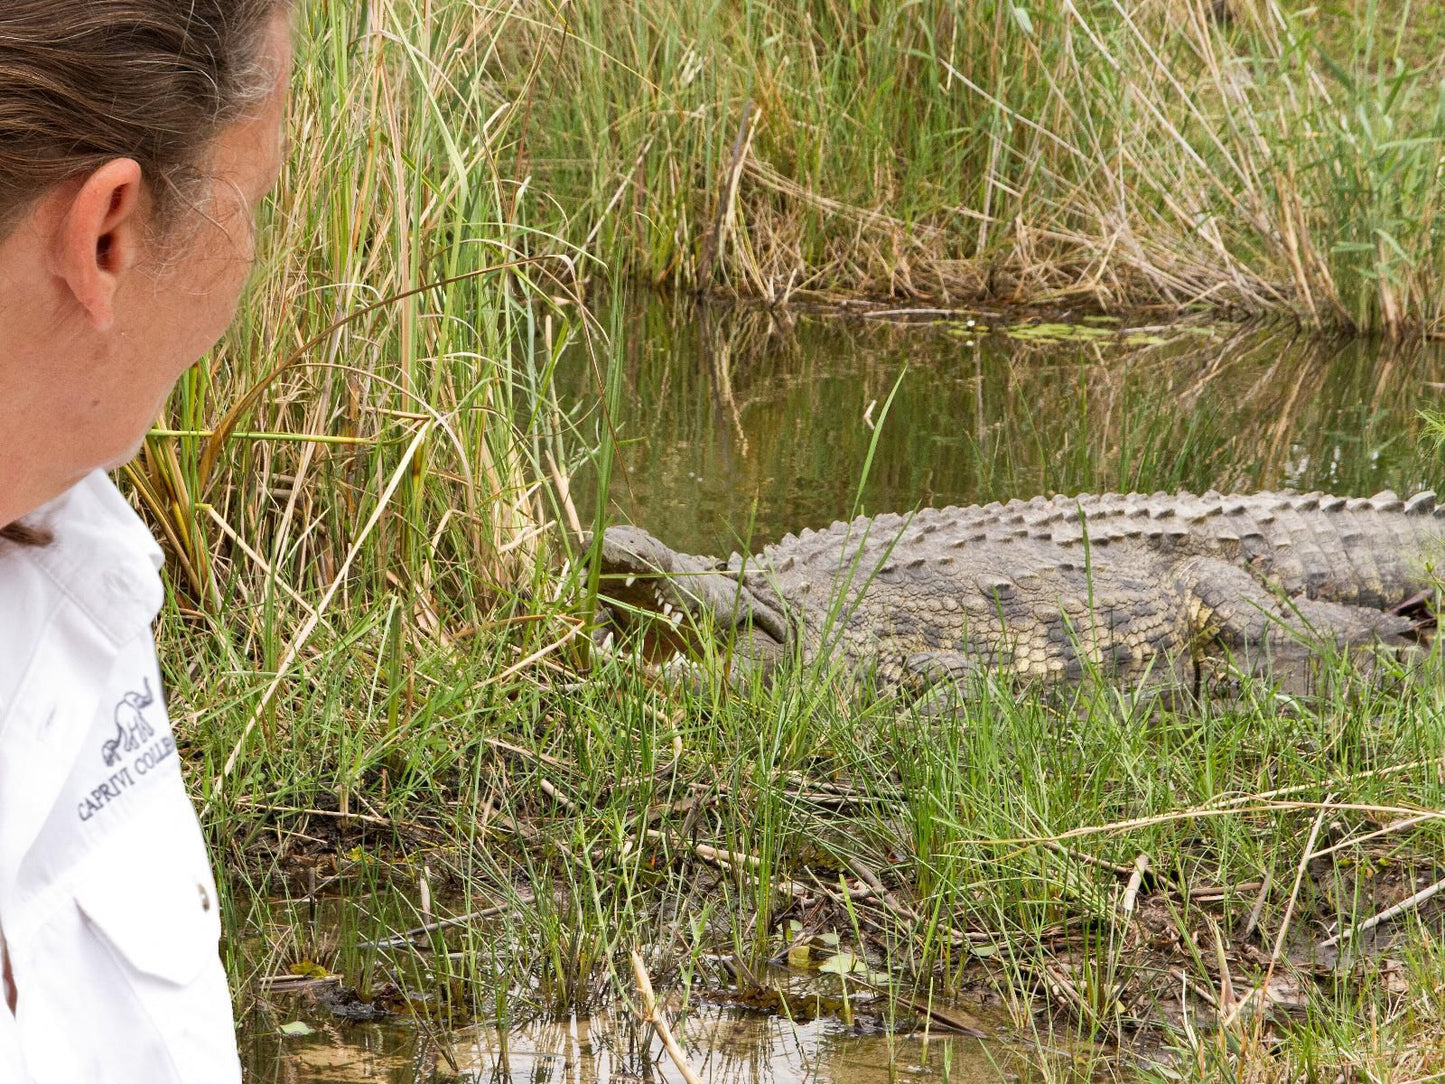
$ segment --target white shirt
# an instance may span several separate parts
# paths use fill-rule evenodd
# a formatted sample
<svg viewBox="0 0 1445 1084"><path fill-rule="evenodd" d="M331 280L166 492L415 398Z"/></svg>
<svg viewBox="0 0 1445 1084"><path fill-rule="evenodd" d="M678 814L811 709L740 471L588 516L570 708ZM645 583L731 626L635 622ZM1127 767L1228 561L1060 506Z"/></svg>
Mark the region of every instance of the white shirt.
<svg viewBox="0 0 1445 1084"><path fill-rule="evenodd" d="M174 736L166 713L150 627L162 603L161 553L145 527L103 473L98 472L26 520L51 532L55 542L39 549L0 543L0 926L10 955L18 997L14 1017L0 1000L0 1084L238 1084L240 1076L228 988L218 956L219 902L199 826L182 784Z"/></svg>

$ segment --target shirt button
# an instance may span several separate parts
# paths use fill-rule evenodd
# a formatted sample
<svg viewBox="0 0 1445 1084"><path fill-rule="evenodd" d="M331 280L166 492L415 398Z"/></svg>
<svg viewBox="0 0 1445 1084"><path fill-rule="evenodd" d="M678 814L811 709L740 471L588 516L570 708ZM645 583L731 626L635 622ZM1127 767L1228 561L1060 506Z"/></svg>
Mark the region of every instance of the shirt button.
<svg viewBox="0 0 1445 1084"><path fill-rule="evenodd" d="M211 908L211 900L208 892L203 884L197 883L196 887L199 895L201 906L203 911L208 912Z"/></svg>

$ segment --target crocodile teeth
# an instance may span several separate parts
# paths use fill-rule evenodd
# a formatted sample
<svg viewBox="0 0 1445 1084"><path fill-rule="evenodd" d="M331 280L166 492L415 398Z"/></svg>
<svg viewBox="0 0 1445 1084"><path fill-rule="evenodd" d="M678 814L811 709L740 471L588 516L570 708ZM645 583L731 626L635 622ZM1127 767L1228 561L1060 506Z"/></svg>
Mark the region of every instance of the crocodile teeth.
<svg viewBox="0 0 1445 1084"><path fill-rule="evenodd" d="M630 575L625 578L624 585L626 588L630 588L634 586L637 577L634 575Z"/></svg>
<svg viewBox="0 0 1445 1084"><path fill-rule="evenodd" d="M673 614L673 607L668 603L664 602L662 606L662 613L664 617L670 618Z"/></svg>

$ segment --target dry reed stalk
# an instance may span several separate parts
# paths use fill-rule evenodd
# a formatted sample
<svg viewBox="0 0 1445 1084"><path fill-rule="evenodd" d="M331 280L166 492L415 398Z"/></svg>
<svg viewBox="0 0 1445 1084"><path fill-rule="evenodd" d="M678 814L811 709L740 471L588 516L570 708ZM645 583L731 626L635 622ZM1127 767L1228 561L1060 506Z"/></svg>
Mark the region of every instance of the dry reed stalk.
<svg viewBox="0 0 1445 1084"><path fill-rule="evenodd" d="M370 516L349 550L346 559L313 613L296 633L281 658L276 673L261 696L221 770L212 780L211 791L201 812L203 822L222 791L223 784L234 768L247 741L303 648L316 629L346 577L352 564L361 552L368 537L379 522L416 454L432 430L431 422L419 427Z"/></svg>
<svg viewBox="0 0 1445 1084"><path fill-rule="evenodd" d="M687 1084L702 1084L701 1078L689 1065L656 1001L649 973L640 953L634 948L630 954L632 968L636 984L642 1000L641 1018L652 1026L663 1043L668 1054Z"/></svg>

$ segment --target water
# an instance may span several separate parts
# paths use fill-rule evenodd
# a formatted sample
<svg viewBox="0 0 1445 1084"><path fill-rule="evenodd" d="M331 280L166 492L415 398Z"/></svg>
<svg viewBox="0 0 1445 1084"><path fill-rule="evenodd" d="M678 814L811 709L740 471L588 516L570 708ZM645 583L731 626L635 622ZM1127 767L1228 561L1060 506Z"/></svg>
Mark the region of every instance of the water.
<svg viewBox="0 0 1445 1084"><path fill-rule="evenodd" d="M428 1034L404 1023L343 1025L313 1017L316 1035L286 1039L273 1031L255 1036L249 1045L247 1080L254 1084L417 1084L434 1081L462 1084L621 1084L639 1081L680 1084L686 1081L650 1028L624 1012L531 1023L503 1032L492 1026L477 1026L446 1035ZM717 1005L699 1004L672 1025L689 1067L710 1084L890 1084L902 1080L967 1084L1089 1080L1074 1067L1083 1063L1082 1054L1022 1041L986 1041L956 1036L893 1035L875 1030L863 1033L831 1017L803 1023ZM1053 1068L1047 1076L1038 1068L1045 1061Z"/></svg>
<svg viewBox="0 0 1445 1084"><path fill-rule="evenodd" d="M1284 330L1199 326L1154 328L1096 323L1072 337L984 333L959 321L905 326L881 320L679 308L652 303L627 310L616 335L623 396L615 417L600 416L602 376L584 348L570 349L559 366L558 383L584 437L609 425L622 441L610 500L614 517L647 527L678 548L711 554L753 548L805 526L820 526L852 514L1090 490L1317 488L1348 494L1433 487L1442 473L1418 412L1438 403L1445 380L1445 351L1436 345L1314 341ZM246 1052L249 1081L306 1084L334 1081L449 1081L608 1082L682 1080L653 1033L623 1011L565 1020L473 1027L442 1035L418 1023L351 1024L294 1001L273 999L248 1021ZM1001 1041L932 1038L851 1027L834 1015L805 1023L699 1000L680 1025L688 1062L709 1082L983 1081L1079 1078L1073 1063L1084 1055L1031 1045L1001 1021ZM591 519L597 480L579 473L571 487L582 517ZM310 1023L315 1035L283 1039L276 1026L293 1019Z"/></svg>
<svg viewBox="0 0 1445 1084"><path fill-rule="evenodd" d="M818 527L855 514L1025 497L1046 492L1177 489L1318 488L1350 495L1434 487L1442 472L1422 432L1419 408L1438 402L1445 377L1445 349L1433 344L1398 347L1376 342L1319 342L1283 330L1180 326L1133 332L1149 344L1127 345L1132 324L1093 326L1106 336L1077 341L1020 340L1001 333L973 334L955 324L905 325L834 316L774 316L765 312L671 308L657 303L629 310L620 332L623 397L613 428L622 441L611 497L615 517L646 527L677 548L709 554L759 546L803 527ZM582 432L596 434L601 423L599 376L580 350L565 359L559 375L567 399L587 411ZM584 518L595 508L595 480L581 475L573 487Z"/></svg>

